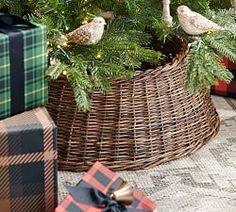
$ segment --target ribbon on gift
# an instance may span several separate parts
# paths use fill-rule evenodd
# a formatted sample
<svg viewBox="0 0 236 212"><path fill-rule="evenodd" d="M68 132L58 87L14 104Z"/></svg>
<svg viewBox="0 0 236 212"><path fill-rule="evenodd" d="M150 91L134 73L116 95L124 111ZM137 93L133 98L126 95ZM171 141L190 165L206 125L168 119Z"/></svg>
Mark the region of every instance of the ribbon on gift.
<svg viewBox="0 0 236 212"><path fill-rule="evenodd" d="M18 113L24 111L24 55L24 44L23 35L20 29L26 29L35 28L36 26L31 23L28 22L21 18L14 15L10 15L9 14L5 15L0 15L0 32L7 34L9 38L10 65L10 70L11 104L11 114L13 115Z"/></svg>
<svg viewBox="0 0 236 212"><path fill-rule="evenodd" d="M139 209L135 209L127 206L131 204L132 203L134 198L133 195L132 187L131 187L126 183L125 183L119 188L113 192L109 194L105 194L96 188L89 184L82 182L84 183L79 183L78 186L71 186L65 185L65 186L75 201L79 202L99 208L101 208L103 212L150 212L149 210Z"/></svg>

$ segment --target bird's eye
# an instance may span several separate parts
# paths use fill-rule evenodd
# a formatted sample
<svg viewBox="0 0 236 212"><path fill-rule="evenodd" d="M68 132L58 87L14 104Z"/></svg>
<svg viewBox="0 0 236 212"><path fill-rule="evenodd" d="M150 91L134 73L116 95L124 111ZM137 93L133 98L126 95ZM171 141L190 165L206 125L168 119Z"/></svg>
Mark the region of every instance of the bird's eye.
<svg viewBox="0 0 236 212"><path fill-rule="evenodd" d="M183 9L179 12L183 13L185 11Z"/></svg>

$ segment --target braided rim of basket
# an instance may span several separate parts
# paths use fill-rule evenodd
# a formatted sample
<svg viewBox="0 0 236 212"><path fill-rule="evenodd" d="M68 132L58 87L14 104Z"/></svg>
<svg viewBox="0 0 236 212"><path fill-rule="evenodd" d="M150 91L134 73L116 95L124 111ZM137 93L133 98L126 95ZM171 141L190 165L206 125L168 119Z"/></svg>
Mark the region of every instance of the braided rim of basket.
<svg viewBox="0 0 236 212"><path fill-rule="evenodd" d="M135 71L135 73L132 79L131 80L137 81L142 80L148 77L147 74L149 75L153 73L155 73L156 78L157 77L164 72L168 72L168 71L185 63L189 50L188 42L184 39L179 37L177 37L179 41L180 42L177 44L181 46L179 51L172 60L172 61L167 63L163 65L160 65L154 68L145 70L146 71L140 70ZM114 84L118 82L116 81L125 81L128 79L120 79L116 80L112 80L111 83Z"/></svg>

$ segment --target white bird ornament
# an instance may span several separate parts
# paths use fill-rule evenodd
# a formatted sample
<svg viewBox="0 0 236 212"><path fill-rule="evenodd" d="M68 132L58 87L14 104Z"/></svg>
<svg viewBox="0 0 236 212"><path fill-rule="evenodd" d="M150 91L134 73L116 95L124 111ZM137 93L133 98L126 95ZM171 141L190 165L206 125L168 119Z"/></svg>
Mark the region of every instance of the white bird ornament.
<svg viewBox="0 0 236 212"><path fill-rule="evenodd" d="M69 44L90 45L97 44L101 39L104 32L104 30L106 23L104 18L102 17L95 17L91 22L83 25L71 32L66 36L68 45Z"/></svg>
<svg viewBox="0 0 236 212"><path fill-rule="evenodd" d="M197 36L207 32L213 32L222 30L223 28L221 27L217 24L198 13L193 11L189 8L186 6L182 5L177 8L177 13L180 24L182 28L186 33L190 35Z"/></svg>

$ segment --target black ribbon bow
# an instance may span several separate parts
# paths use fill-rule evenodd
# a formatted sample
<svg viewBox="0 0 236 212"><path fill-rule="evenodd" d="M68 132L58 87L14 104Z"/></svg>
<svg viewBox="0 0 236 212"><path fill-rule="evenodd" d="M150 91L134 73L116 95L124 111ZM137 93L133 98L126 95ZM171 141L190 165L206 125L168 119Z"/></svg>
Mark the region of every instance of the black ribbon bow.
<svg viewBox="0 0 236 212"><path fill-rule="evenodd" d="M84 183L81 183L77 186L69 186L67 185L65 186L74 199L76 201L84 203L98 208L102 208L102 212L150 212L149 210L137 209L132 208L128 207L123 203L111 198L111 195L102 193L101 191L93 187L89 184L82 182Z"/></svg>

